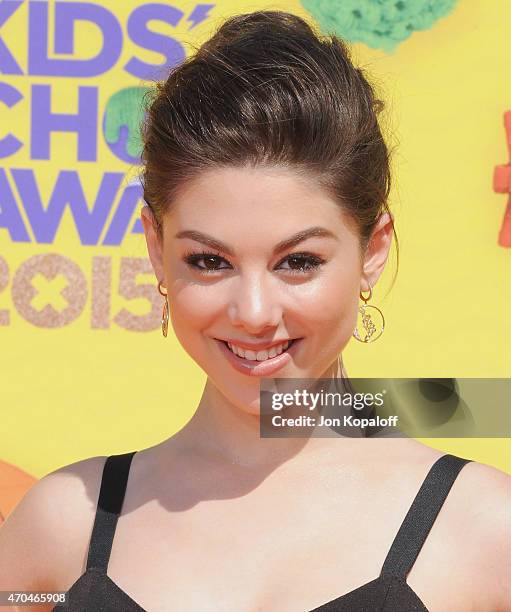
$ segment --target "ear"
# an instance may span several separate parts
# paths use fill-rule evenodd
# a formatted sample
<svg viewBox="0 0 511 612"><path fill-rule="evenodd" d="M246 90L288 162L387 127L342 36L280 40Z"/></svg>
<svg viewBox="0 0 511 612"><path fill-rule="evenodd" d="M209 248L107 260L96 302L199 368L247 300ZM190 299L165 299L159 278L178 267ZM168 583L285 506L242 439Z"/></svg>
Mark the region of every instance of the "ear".
<svg viewBox="0 0 511 612"><path fill-rule="evenodd" d="M363 270L361 282L361 291L365 292L370 290L369 284L374 288L385 266L389 253L392 240L393 230L393 218L390 213L383 213L379 218L372 232L364 257Z"/></svg>
<svg viewBox="0 0 511 612"><path fill-rule="evenodd" d="M151 210L148 205L143 205L141 212L141 221L143 225L148 252L149 257L155 274L158 281L162 281L165 285L164 279L163 258L163 249L156 230L157 225L152 211Z"/></svg>

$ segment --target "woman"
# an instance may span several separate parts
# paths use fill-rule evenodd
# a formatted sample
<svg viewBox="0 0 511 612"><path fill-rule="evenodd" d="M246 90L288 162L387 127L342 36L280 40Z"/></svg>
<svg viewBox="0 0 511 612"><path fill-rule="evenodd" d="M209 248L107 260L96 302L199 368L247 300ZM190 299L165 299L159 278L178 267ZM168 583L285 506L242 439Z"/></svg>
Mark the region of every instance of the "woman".
<svg viewBox="0 0 511 612"><path fill-rule="evenodd" d="M256 611L354 610L511 611L511 477L492 467L438 452L411 439L372 439L361 429L324 437L313 428L303 435L260 436L260 383L262 378L323 379L336 385L346 377L339 357L356 329L359 298L369 299L386 263L394 227L386 202L390 186L389 155L376 118L382 106L362 72L352 65L347 48L337 37L321 38L300 17L276 11L261 11L228 19L214 36L161 83L149 108L144 132L143 175L145 206L142 217L149 255L164 302L163 336L169 320L183 348L207 372L207 382L195 415L180 432L152 448L110 457L92 457L50 473L30 490L0 531L0 589L67 591L67 602L54 610ZM172 390L162 375L161 398L173 410Z"/></svg>

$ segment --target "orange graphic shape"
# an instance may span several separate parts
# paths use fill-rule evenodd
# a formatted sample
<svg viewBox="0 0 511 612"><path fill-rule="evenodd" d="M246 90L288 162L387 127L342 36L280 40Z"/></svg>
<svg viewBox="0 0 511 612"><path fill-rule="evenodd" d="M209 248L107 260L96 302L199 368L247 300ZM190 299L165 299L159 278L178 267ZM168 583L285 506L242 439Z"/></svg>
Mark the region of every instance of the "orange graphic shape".
<svg viewBox="0 0 511 612"><path fill-rule="evenodd" d="M28 490L38 479L30 475L19 468L6 462L0 460L0 526Z"/></svg>

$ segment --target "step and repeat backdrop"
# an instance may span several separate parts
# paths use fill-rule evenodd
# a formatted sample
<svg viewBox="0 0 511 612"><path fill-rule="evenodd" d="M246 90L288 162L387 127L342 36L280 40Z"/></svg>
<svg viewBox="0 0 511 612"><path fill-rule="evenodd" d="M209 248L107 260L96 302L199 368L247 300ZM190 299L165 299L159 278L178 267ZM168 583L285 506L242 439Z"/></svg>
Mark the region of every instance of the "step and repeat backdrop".
<svg viewBox="0 0 511 612"><path fill-rule="evenodd" d="M87 457L144 448L171 436L190 420L201 396L206 375L183 350L171 332L163 339L160 328L162 302L147 254L140 216L143 199L138 178L143 95L174 65L184 60L227 16L263 8L291 11L315 23L325 34L334 33L351 42L355 62L365 69L387 106L381 120L390 145L397 145L393 160L394 181L390 201L400 242L400 265L396 283L390 287L396 267L395 249L371 300L385 313L386 332L375 344L350 343L342 355L349 376L504 378L511 376L511 280L511 167L511 82L508 76L511 5L504 0L487 3L481 0L395 2L312 0L267 3L224 0L214 3L125 1L94 2L3 0L0 11L0 522L32 483L56 467ZM423 439L424 443L511 471L508 437Z"/></svg>

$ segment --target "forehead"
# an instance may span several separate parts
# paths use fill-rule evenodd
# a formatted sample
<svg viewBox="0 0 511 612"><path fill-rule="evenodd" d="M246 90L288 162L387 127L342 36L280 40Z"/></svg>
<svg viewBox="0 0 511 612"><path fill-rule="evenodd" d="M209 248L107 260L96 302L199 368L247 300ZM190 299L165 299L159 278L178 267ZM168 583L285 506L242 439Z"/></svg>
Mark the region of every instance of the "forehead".
<svg viewBox="0 0 511 612"><path fill-rule="evenodd" d="M206 170L185 185L171 204L164 226L170 237L177 231L183 229L192 229L220 236L228 235L233 239L249 236L258 236L258 240L278 239L313 225L321 225L340 235L346 232L353 234L353 228L339 206L314 178L305 176L292 169L280 167L227 167Z"/></svg>

